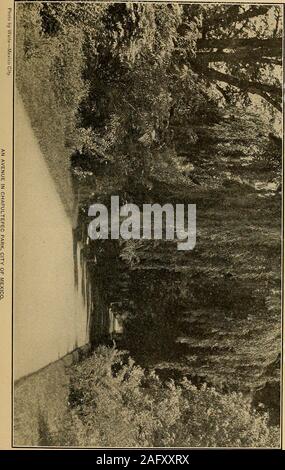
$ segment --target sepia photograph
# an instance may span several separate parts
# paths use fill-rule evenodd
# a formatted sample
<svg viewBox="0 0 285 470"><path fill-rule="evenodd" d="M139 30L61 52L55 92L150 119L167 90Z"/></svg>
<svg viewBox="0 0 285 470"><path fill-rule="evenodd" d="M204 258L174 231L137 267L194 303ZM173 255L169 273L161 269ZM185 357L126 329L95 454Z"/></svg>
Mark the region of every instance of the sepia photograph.
<svg viewBox="0 0 285 470"><path fill-rule="evenodd" d="M283 31L283 4L273 3L239 3L159 1L14 1L14 55L13 62L14 111L13 336L13 447L110 449L281 448L282 398L282 275Z"/></svg>

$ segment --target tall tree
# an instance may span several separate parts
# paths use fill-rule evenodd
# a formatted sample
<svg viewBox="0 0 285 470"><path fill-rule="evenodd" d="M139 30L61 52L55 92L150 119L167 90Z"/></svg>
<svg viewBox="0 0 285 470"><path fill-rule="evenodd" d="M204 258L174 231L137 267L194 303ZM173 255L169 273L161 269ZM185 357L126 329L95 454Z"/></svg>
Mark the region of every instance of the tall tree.
<svg viewBox="0 0 285 470"><path fill-rule="evenodd" d="M191 60L192 68L207 80L218 85L221 92L226 97L227 91L225 85L245 95L252 94L258 95L276 109L282 112L282 98L281 77L282 55L282 6L251 6L225 5L212 7L207 5L200 11L200 37L197 42L197 54L195 60ZM186 16L191 17L186 9Z"/></svg>

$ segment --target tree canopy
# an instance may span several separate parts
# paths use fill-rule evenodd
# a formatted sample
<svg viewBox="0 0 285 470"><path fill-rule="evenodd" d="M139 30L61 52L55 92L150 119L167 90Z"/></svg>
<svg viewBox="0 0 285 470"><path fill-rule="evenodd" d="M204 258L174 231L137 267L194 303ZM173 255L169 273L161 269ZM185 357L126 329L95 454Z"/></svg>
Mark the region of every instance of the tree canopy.
<svg viewBox="0 0 285 470"><path fill-rule="evenodd" d="M53 147L57 155L71 155L71 167L79 198L79 226L76 233L90 272L94 297L102 302L99 315L113 301L127 295L131 305L124 346L145 369L155 369L163 380L187 378L199 388L189 388L191 399L195 401L203 381L215 387L221 396L207 389L203 396L206 401L217 400L224 411L234 402L243 417L241 427L257 423L234 393L241 391L252 396L268 387L280 391L280 259L281 177L282 145L280 119L281 114L282 7L278 5L120 3L32 2L17 5L18 31L17 83L24 97L42 146L48 151ZM197 245L194 251L181 256L172 244L162 241L95 244L87 240L88 206L98 199L108 205L111 194L119 194L122 200L140 205L144 202L197 203ZM221 443L216 429L208 442ZM198 431L189 443L198 441ZM50 105L42 106L43 95ZM102 395L100 399L105 406L107 398ZM132 441L126 429L126 441ZM155 442L151 433L150 442Z"/></svg>

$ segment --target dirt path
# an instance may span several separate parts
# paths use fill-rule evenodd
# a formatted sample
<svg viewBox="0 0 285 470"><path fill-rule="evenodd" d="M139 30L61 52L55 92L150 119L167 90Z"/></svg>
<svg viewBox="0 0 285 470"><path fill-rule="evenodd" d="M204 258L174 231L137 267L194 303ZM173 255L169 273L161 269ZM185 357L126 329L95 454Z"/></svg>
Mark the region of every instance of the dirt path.
<svg viewBox="0 0 285 470"><path fill-rule="evenodd" d="M16 98L15 121L15 245L14 324L14 371L16 380L43 367L88 341L87 315L80 284L77 291L74 282L74 274L72 224L60 197L49 167L40 149L21 99L17 93ZM67 183L63 180L63 187Z"/></svg>

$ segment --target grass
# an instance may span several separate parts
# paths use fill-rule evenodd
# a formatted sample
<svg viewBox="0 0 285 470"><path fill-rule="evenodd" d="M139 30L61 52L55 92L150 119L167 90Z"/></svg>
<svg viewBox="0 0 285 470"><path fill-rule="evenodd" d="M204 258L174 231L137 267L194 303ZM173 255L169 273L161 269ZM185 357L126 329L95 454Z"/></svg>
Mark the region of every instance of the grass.
<svg viewBox="0 0 285 470"><path fill-rule="evenodd" d="M14 394L14 444L17 446L43 446L54 445L53 436L58 434L68 410L69 378L68 373L63 361L57 361L36 373L26 378L22 379L15 385Z"/></svg>
<svg viewBox="0 0 285 470"><path fill-rule="evenodd" d="M78 106L86 91L86 85L81 77L83 66L84 57L82 53L83 35L78 29L72 27L56 36L44 35L41 27L40 4L18 4L16 10L16 85L30 119L31 124L57 187L67 209L71 215L73 195L69 177L70 159L71 152L76 148L79 137L77 126L77 112Z"/></svg>

